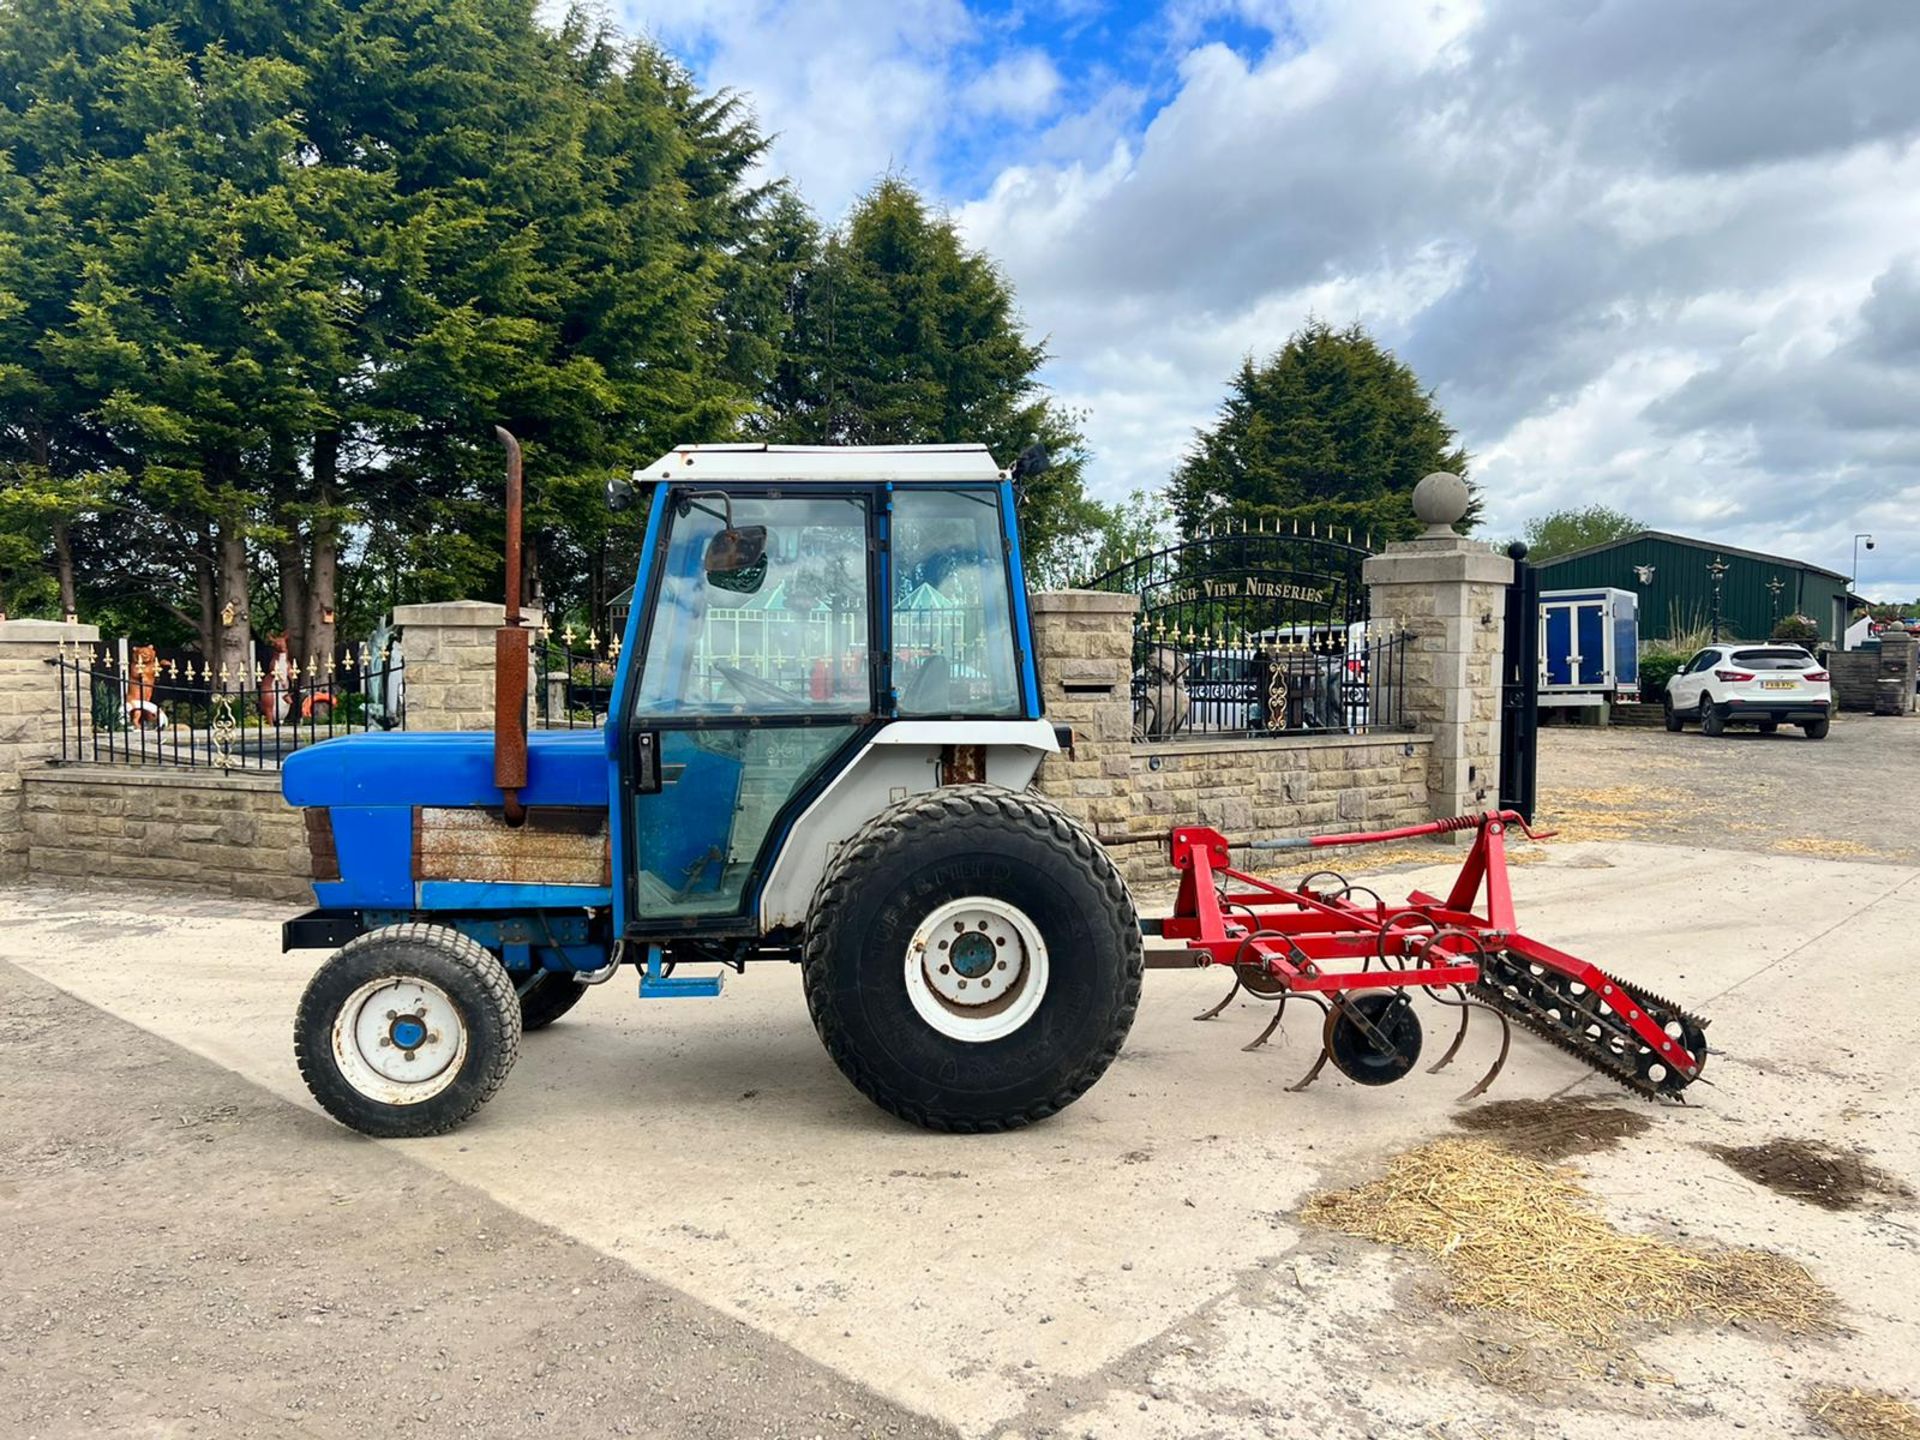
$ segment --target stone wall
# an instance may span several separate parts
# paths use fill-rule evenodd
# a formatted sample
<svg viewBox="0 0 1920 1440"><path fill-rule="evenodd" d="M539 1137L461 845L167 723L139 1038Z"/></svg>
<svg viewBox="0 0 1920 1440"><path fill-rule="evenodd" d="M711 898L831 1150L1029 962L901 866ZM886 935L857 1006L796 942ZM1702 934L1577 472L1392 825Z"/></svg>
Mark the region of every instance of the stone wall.
<svg viewBox="0 0 1920 1440"><path fill-rule="evenodd" d="M96 626L28 619L0 620L0 880L21 878L30 868L30 842L24 806L23 777L60 755L61 699L59 673L49 661L57 657L62 646L96 645L100 636Z"/></svg>
<svg viewBox="0 0 1920 1440"><path fill-rule="evenodd" d="M1200 822L1239 842L1260 837L1385 828L1418 823L1429 818L1427 769L1432 740L1424 735L1378 734L1228 741L1178 740L1131 746L1125 823L1102 827L1101 836L1131 884L1171 881L1166 845L1169 831L1177 824Z"/></svg>
<svg viewBox="0 0 1920 1440"><path fill-rule="evenodd" d="M1825 656L1836 709L1843 711L1870 713L1875 712L1881 681L1899 680L1903 711L1913 709L1916 683L1914 637L1902 634L1887 634L1882 636L1878 647L1851 651L1830 651Z"/></svg>
<svg viewBox="0 0 1920 1440"><path fill-rule="evenodd" d="M1131 661L1134 596L1069 590L1032 598L1037 663L1048 717L1073 729L1073 752L1046 760L1036 787L1087 826L1111 851L1129 883L1149 885L1169 879L1165 840L1176 823L1199 823L1217 828L1234 840L1342 829L1381 828L1422 821L1430 816L1427 781L1432 739L1408 733L1233 739L1183 739L1137 744L1132 741Z"/></svg>
<svg viewBox="0 0 1920 1440"><path fill-rule="evenodd" d="M278 774L201 773L120 766L73 765L32 768L23 774L24 810L33 879L78 881L99 878L213 892L235 897L312 904L310 857L302 814L283 802Z"/></svg>

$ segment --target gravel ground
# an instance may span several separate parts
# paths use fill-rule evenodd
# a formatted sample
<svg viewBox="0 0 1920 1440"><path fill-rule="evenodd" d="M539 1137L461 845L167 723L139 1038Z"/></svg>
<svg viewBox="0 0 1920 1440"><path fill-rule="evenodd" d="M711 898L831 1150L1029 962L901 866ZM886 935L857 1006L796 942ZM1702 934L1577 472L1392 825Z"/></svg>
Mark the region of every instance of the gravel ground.
<svg viewBox="0 0 1920 1440"><path fill-rule="evenodd" d="M8 1437L159 1436L340 1437L397 1434L516 1436L930 1436L951 1434L776 1342L382 1145L316 1145L338 1133L325 1121L0 962L0 1296L0 1433ZM671 1195L608 1195L611 1206L673 1204Z"/></svg>
<svg viewBox="0 0 1920 1440"><path fill-rule="evenodd" d="M1825 741L1807 741L1796 728L1765 735L1747 728L1710 738L1691 728L1675 735L1660 729L1612 729L1556 725L1540 731L1538 820L1570 839L1627 840L1912 865L1920 858L1920 717L1892 718L1842 715Z"/></svg>

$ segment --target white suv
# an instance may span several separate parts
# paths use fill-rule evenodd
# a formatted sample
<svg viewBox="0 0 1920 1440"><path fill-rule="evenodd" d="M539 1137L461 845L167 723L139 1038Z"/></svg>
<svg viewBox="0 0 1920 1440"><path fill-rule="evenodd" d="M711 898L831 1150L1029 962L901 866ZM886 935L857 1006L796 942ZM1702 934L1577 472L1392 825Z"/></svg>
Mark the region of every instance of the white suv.
<svg viewBox="0 0 1920 1440"><path fill-rule="evenodd" d="M1679 731L1687 720L1698 719L1704 734L1720 735L1728 724L1756 724L1763 733L1773 733L1782 722L1798 725L1809 739L1824 739L1830 727L1831 698L1829 675L1806 649L1790 644L1747 644L1719 644L1700 651L1668 682L1665 700L1665 721L1668 731Z"/></svg>

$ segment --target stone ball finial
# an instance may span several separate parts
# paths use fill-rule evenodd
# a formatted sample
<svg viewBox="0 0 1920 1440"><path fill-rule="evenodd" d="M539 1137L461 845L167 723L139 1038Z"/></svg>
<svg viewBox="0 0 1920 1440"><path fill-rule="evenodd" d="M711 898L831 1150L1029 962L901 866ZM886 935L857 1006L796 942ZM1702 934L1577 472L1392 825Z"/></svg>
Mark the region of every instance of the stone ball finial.
<svg viewBox="0 0 1920 1440"><path fill-rule="evenodd" d="M1412 495L1412 504L1416 517L1425 523L1427 535L1450 535L1452 525L1466 515L1470 504L1470 492L1464 480L1450 472L1432 472L1417 483Z"/></svg>

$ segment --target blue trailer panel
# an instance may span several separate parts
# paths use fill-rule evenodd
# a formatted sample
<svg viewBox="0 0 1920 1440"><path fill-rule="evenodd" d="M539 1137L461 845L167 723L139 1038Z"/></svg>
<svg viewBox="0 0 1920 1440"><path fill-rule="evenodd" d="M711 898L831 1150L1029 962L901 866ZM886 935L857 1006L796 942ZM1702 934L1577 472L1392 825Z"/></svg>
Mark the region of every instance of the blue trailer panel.
<svg viewBox="0 0 1920 1440"><path fill-rule="evenodd" d="M1545 591L1540 595L1541 673L1538 702L1543 706L1582 706L1633 698L1637 691L1638 597L1634 592L1608 587L1583 590Z"/></svg>

